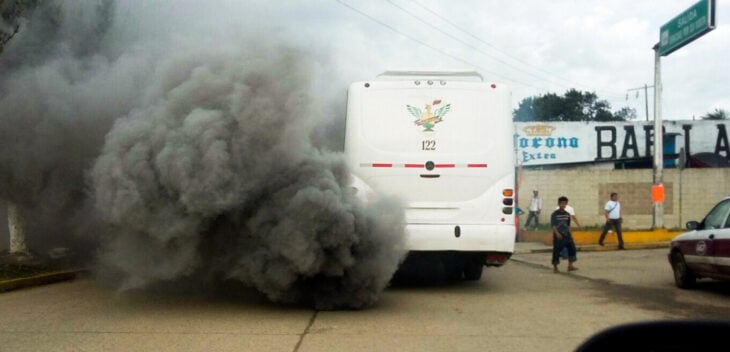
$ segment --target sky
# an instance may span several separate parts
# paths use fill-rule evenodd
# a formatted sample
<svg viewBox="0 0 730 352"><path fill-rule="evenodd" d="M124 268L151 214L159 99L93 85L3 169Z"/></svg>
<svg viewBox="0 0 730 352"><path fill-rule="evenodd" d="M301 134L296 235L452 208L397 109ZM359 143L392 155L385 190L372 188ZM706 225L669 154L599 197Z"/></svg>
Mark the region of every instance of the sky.
<svg viewBox="0 0 730 352"><path fill-rule="evenodd" d="M655 61L653 47L659 40L660 27L696 3L692 0L651 1L645 0L571 0L545 1L470 0L454 1L420 0L315 0L299 2L265 2L255 5L251 2L225 1L202 10L192 1L188 10L181 6L176 10L193 12L180 14L180 21L206 11L221 30L249 27L265 33L272 31L294 38L301 44L321 51L331 59L338 72L334 89L345 90L347 82L367 80L388 69L476 69L488 80L506 83L512 87L514 108L523 98L551 93L561 95L571 88L593 92L610 103L613 111L625 106L636 109L637 120L646 120L646 104L653 120ZM716 28L672 54L661 58L662 98L662 118L673 120L698 118L717 109L730 110L730 33L728 17L724 11L730 7L730 0L716 0ZM155 2L158 10L163 11L169 6L163 2ZM205 26L204 20L195 25Z"/></svg>

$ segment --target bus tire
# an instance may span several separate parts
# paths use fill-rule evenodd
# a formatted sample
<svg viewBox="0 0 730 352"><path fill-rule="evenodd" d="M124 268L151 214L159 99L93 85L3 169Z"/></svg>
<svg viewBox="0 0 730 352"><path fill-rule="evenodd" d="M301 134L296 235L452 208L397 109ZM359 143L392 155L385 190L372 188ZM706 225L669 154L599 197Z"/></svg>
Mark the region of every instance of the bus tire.
<svg viewBox="0 0 730 352"><path fill-rule="evenodd" d="M467 260L464 267L464 279L471 281L477 281L481 278L484 265L482 261L475 257L472 257Z"/></svg>

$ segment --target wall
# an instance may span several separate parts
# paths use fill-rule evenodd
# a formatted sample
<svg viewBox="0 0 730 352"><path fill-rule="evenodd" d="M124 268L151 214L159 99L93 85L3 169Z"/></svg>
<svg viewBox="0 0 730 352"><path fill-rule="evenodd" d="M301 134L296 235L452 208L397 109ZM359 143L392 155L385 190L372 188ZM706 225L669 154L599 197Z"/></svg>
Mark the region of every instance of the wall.
<svg viewBox="0 0 730 352"><path fill-rule="evenodd" d="M624 220L624 228L638 230L651 228L653 224L653 205L651 201L651 191L653 176L653 169L607 170L582 168L578 169L544 170L522 170L518 184L518 205L527 213L532 195L532 190L536 188L543 198L544 210L539 218L542 225L548 223L550 214L557 205L557 198L562 195L569 197L569 204L574 207L579 222L584 226L601 226L605 221L603 208L611 192L617 192L622 206L622 216ZM680 171L676 169L665 169L663 175L665 190L664 215L664 227L668 229L683 229L688 220L702 220L703 216L724 196L730 196L730 168L693 168ZM523 215L521 220L523 224L527 217Z"/></svg>

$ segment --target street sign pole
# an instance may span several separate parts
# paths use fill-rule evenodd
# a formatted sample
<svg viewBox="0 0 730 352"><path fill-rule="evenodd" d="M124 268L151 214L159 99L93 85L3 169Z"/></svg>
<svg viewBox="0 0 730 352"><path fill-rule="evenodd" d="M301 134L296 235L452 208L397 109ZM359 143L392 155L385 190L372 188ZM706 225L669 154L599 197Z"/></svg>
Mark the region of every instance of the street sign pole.
<svg viewBox="0 0 730 352"><path fill-rule="evenodd" d="M662 91L661 78L661 55L659 51L659 44L654 46L655 56L655 68L654 97L654 158L654 175L653 180L654 185L659 185L663 184L663 137L661 107L661 95ZM663 202L654 202L654 219L652 229L664 228L663 209Z"/></svg>
<svg viewBox="0 0 730 352"><path fill-rule="evenodd" d="M660 27L660 41L653 47L655 54L655 77L654 92L655 96L654 125L654 188L663 189L663 135L661 109L661 96L662 92L661 77L661 56L666 56L686 45L715 28L715 17L716 7L715 0L701 0ZM654 201L654 210L653 229L664 228L663 196L661 201Z"/></svg>

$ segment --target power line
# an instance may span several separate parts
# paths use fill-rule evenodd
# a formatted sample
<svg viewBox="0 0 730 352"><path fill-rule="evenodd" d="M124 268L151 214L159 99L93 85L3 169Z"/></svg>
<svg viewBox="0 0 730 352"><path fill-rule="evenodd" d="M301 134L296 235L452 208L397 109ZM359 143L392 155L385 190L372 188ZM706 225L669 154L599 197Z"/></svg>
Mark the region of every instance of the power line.
<svg viewBox="0 0 730 352"><path fill-rule="evenodd" d="M554 73L542 69L498 49L495 45L489 43L473 34L469 31L443 17L435 11L420 3L414 0L415 1L410 1L451 26L464 33L501 54L511 59L521 63L535 70L556 78L561 81L569 83L569 85L559 84L564 87L571 88L576 87L591 88L590 86L567 80ZM392 0L385 0L397 7L407 12L400 7L393 4ZM537 77L523 70L517 69L535 77ZM618 93L611 93L610 95L618 96ZM443 33L443 31L435 27L434 28ZM487 55L492 56L481 51L479 51ZM504 61L498 60L500 62L504 63ZM427 22L423 22L430 26ZM508 66L513 67L513 66L508 64ZM552 82L544 79L545 81ZM473 46L467 45L467 46L471 47Z"/></svg>
<svg viewBox="0 0 730 352"><path fill-rule="evenodd" d="M405 33L382 21L377 19L361 10L340 0L336 0L339 4L380 25L398 34L403 37L413 41L423 46L440 53L445 56L468 65L479 69L482 71L520 85L540 90L545 89L528 83L496 73L455 55L444 51L412 36ZM389 0L385 0L395 7L400 9L421 22L464 45L477 51L517 70L526 73L543 81L552 82L515 67L515 66L498 59L487 53L439 29L418 18L417 16ZM614 98L609 100L620 100L619 95L608 94ZM568 86L563 85L564 87L573 88ZM453 26L454 24L447 22Z"/></svg>
<svg viewBox="0 0 730 352"><path fill-rule="evenodd" d="M491 58L496 61L501 63L514 69L522 72L541 80L553 83L555 83L544 78L523 70L519 67L513 65L507 62L495 57L489 53L484 51L479 48L468 43L444 31L430 23L426 21L404 8L390 0L385 0L393 6L404 12L413 18L448 37L470 48ZM449 21L439 17L439 19L451 24ZM433 14L437 16L439 15Z"/></svg>
<svg viewBox="0 0 730 352"><path fill-rule="evenodd" d="M649 121L649 115L648 94L648 88L654 88L654 85L650 86L646 85L645 83L643 87L639 87L627 89L626 99L628 100L628 92L633 91L637 91L637 99L638 97L639 90L643 89L644 91L645 101L645 105L646 121Z"/></svg>
<svg viewBox="0 0 730 352"><path fill-rule="evenodd" d="M430 13L437 18L480 42L496 51L497 52L509 58L529 66L539 71L552 75L548 72L539 69L526 62L512 56L500 50L495 46L483 40L439 14L435 11L416 1L411 2L415 4ZM394 6L399 8L413 17L457 41L492 58L497 61L542 80L554 83L553 81L533 74L511 64L499 59L492 55L448 34L439 28L429 24L403 8L394 4L391 0L386 0ZM558 78L574 86L578 86L580 85L563 79L558 77Z"/></svg>
<svg viewBox="0 0 730 352"><path fill-rule="evenodd" d="M530 84L506 77L486 69L476 64L470 62L466 60L443 51L418 39L408 35L385 23L344 2L340 0L336 0L337 2L355 12L369 19L406 38L414 41L428 48L438 52L448 57L474 67L478 68L482 71L512 82L525 86L538 89L540 88Z"/></svg>

